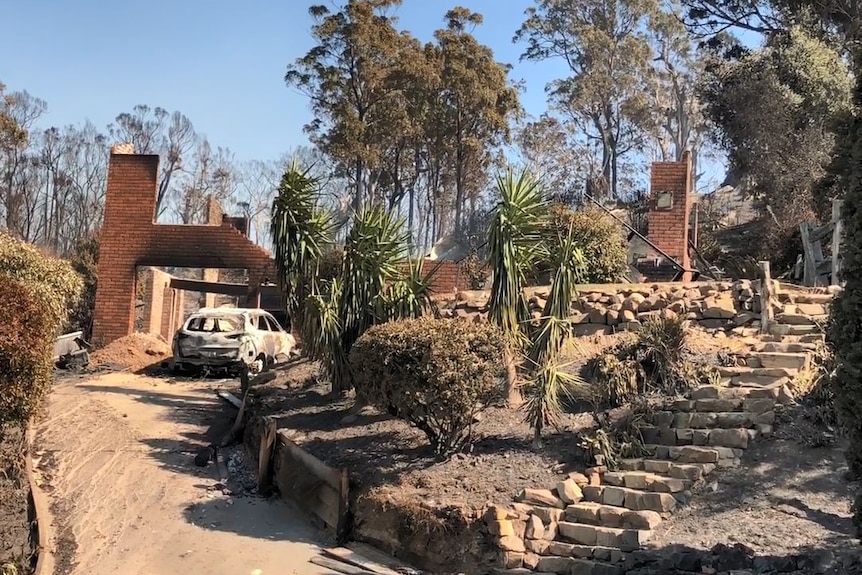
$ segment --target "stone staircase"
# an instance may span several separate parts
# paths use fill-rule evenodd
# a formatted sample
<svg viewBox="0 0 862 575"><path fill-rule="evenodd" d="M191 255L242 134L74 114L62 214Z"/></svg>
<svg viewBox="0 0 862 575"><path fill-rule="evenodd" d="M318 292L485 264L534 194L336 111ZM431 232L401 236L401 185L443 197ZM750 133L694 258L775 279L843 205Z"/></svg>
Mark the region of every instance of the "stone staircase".
<svg viewBox="0 0 862 575"><path fill-rule="evenodd" d="M652 456L622 461L615 472L601 465L571 475L551 490L525 489L510 508L493 507L485 518L491 532L497 535L505 566L496 572L504 575L536 574L619 575L637 566L637 553L649 540L652 533L678 506L686 504L707 475L720 474L720 468L739 466L744 452L755 439L772 435L776 405L794 402L787 384L809 364L822 334L771 335L755 338L751 350L733 358L736 366L719 368L720 384L701 387L690 392L686 398L672 402L664 411L650 413L640 431Z"/></svg>

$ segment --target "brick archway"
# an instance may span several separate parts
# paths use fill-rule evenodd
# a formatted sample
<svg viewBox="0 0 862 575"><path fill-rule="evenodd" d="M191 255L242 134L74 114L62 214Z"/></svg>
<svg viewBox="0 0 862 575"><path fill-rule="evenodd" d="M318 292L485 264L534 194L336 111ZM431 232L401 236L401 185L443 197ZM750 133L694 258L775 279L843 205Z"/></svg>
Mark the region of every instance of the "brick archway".
<svg viewBox="0 0 862 575"><path fill-rule="evenodd" d="M155 155L135 155L128 146L114 146L110 157L98 267L98 282L94 315L93 342L103 345L132 333L134 329L136 273L137 266L169 266L195 268L247 268L249 277L249 301L255 301L261 282L275 279L274 263L269 252L254 244L238 228L236 219L224 217L217 203L211 200L207 225L165 225L155 223L159 157Z"/></svg>

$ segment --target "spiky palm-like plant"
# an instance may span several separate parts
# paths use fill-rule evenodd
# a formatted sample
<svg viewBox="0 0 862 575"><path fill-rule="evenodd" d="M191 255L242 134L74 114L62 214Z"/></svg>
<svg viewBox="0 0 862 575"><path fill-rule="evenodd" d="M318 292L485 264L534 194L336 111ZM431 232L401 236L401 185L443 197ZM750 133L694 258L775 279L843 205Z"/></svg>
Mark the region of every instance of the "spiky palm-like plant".
<svg viewBox="0 0 862 575"><path fill-rule="evenodd" d="M571 227L566 231L558 230L556 241L546 246L548 259L554 271L550 293L538 327L531 333L530 346L527 355L527 370L529 374L527 400L524 406L527 420L534 429L534 447L541 447L542 432L546 426L560 426L564 399L571 397L575 389L584 385L583 381L577 376L564 371L565 365L561 364L562 351L572 335L571 313L572 303L577 294L576 287L585 269L583 254L576 241Z"/></svg>
<svg viewBox="0 0 862 575"><path fill-rule="evenodd" d="M517 174L510 168L496 179L500 198L493 211L489 231L489 265L493 271L493 277L489 307L489 320L502 329L508 340L507 363L507 393L510 406L514 407L520 404L521 399L517 384L517 372L516 357L528 342L524 327L529 318L529 309L523 290L527 270L540 252L542 245L541 239L549 217L549 203L543 194L540 181L534 178L526 168Z"/></svg>
<svg viewBox="0 0 862 575"><path fill-rule="evenodd" d="M283 295L283 305L293 318L300 319L300 308L307 294L317 292L314 285L316 276L315 267L332 242L336 227L330 213L319 205L320 182L307 170L301 170L295 162L283 174L272 208L271 232L280 287Z"/></svg>

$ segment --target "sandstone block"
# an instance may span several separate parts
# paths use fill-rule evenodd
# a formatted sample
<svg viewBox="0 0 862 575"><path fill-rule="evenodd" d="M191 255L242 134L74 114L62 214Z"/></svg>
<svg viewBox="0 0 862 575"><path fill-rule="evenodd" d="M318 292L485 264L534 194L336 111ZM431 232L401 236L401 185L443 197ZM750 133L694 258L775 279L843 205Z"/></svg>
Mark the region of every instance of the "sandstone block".
<svg viewBox="0 0 862 575"><path fill-rule="evenodd" d="M541 519L533 514L527 522L525 533L525 539L543 539L545 528Z"/></svg>
<svg viewBox="0 0 862 575"><path fill-rule="evenodd" d="M588 480L585 475L577 472L573 472L567 476L574 481L579 487L583 487L588 484Z"/></svg>
<svg viewBox="0 0 862 575"><path fill-rule="evenodd" d="M492 534L502 537L513 536L516 534L511 520L496 520L488 523L489 531Z"/></svg>
<svg viewBox="0 0 862 575"><path fill-rule="evenodd" d="M524 543L527 550L538 555L546 555L551 542L547 540L526 540Z"/></svg>
<svg viewBox="0 0 862 575"><path fill-rule="evenodd" d="M661 515L657 512L648 510L635 511L631 510L624 513L622 517L622 526L625 528L640 530L648 530L655 529L662 521Z"/></svg>
<svg viewBox="0 0 862 575"><path fill-rule="evenodd" d="M565 504L572 504L580 502L583 498L583 494L581 489L573 479L569 478L557 484L556 490L559 497Z"/></svg>
<svg viewBox="0 0 862 575"><path fill-rule="evenodd" d="M731 412L742 407L742 399L702 399L696 401L695 411L706 413L709 412Z"/></svg>
<svg viewBox="0 0 862 575"><path fill-rule="evenodd" d="M517 501L532 504L541 505L563 509L566 505L549 490L541 489L537 489L525 488L516 498Z"/></svg>
<svg viewBox="0 0 862 575"><path fill-rule="evenodd" d="M602 503L609 505L621 507L624 506L626 498L626 489L619 487L608 486L604 488L602 498Z"/></svg>
<svg viewBox="0 0 862 575"><path fill-rule="evenodd" d="M535 507L532 513L546 524L553 522L558 522L562 517L565 512L561 509L557 508L539 507Z"/></svg>
<svg viewBox="0 0 862 575"><path fill-rule="evenodd" d="M566 539L585 545L597 545L597 527L574 523L562 522L558 525L560 535Z"/></svg>
<svg viewBox="0 0 862 575"><path fill-rule="evenodd" d="M713 429L709 435L709 445L744 449L748 448L749 436L745 429Z"/></svg>
<svg viewBox="0 0 862 575"><path fill-rule="evenodd" d="M526 551L526 548L523 540L514 536L504 536L499 539L499 546L502 550L510 552L522 553Z"/></svg>

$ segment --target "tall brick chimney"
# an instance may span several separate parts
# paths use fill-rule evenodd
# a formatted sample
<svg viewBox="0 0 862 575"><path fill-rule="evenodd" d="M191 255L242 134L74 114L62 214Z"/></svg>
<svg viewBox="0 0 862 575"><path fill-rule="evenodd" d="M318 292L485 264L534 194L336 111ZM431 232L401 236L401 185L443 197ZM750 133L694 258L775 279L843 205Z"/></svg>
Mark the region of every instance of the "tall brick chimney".
<svg viewBox="0 0 862 575"><path fill-rule="evenodd" d="M691 159L689 151L684 151L681 162L657 162L652 164L651 176L650 209L648 215L648 239L687 270L691 269L688 244L690 215L692 203L691 184ZM685 272L681 281L691 281L691 272Z"/></svg>

